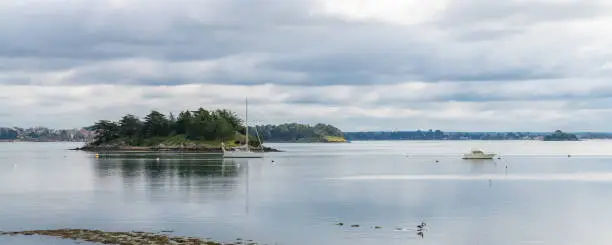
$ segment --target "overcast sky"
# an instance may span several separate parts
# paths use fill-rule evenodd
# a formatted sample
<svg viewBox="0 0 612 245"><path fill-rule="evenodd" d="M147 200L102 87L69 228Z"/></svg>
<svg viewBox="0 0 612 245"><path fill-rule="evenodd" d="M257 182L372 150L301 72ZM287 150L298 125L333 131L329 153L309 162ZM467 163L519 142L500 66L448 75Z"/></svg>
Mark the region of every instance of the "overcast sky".
<svg viewBox="0 0 612 245"><path fill-rule="evenodd" d="M86 126L99 119L117 120L122 114L131 113L142 116L153 109L166 113L195 108L229 108L244 114L244 98L249 97L249 114L254 123L317 122L331 123L346 131L436 129L451 131L551 131L557 129L572 131L612 131L612 1L599 0L256 0L0 0L0 126L43 126L66 128Z"/></svg>

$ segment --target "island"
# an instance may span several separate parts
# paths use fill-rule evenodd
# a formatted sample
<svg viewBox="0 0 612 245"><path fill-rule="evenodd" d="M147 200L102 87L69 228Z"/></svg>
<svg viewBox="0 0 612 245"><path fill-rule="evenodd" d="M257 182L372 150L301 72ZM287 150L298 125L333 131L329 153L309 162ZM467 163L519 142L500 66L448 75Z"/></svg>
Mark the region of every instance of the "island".
<svg viewBox="0 0 612 245"><path fill-rule="evenodd" d="M93 140L83 147L76 150L97 151L178 151L207 152L222 152L221 144L231 147L246 143L246 129L241 119L233 112L225 109L209 110L200 108L194 111L189 110L180 112L176 117L172 114L167 116L157 111L152 111L142 120L132 114L125 115L117 122L101 120L86 129L94 131ZM262 146L257 137L249 137L249 145L254 148L268 152L277 150Z"/></svg>
<svg viewBox="0 0 612 245"><path fill-rule="evenodd" d="M556 130L553 134L549 135L546 135L543 140L544 141L579 141L579 138L574 134L566 133L560 130Z"/></svg>
<svg viewBox="0 0 612 245"><path fill-rule="evenodd" d="M349 142L346 140L342 131L336 127L331 125L319 123L312 126L307 124L290 123L275 125L260 125L249 129L253 131L261 137L264 142L282 142L305 143L345 143Z"/></svg>
<svg viewBox="0 0 612 245"><path fill-rule="evenodd" d="M222 152L221 145L225 144L228 148L245 144L247 131L243 121L236 113L226 109L208 110L200 108L193 111L189 110L183 111L176 116L171 113L167 116L157 111L152 111L142 119L132 114L127 114L118 121L101 120L84 130L93 131L92 139L83 147L75 149L80 150L101 152L118 151L167 151L190 152L210 152L218 153ZM268 152L278 150L263 146L262 142L296 142L300 143L317 142L334 143L347 142L342 131L334 126L320 123L313 126L303 124L291 123L292 124L269 125L249 127L249 144L253 149Z"/></svg>

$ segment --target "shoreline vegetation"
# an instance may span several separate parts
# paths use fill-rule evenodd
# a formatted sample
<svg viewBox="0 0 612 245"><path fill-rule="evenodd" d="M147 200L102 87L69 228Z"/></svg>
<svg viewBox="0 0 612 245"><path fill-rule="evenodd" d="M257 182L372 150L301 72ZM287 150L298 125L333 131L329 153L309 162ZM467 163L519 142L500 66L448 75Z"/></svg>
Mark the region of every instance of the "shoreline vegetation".
<svg viewBox="0 0 612 245"><path fill-rule="evenodd" d="M560 130L556 130L553 134L545 136L543 139L543 141L579 141L579 139L575 134L567 133L564 132Z"/></svg>
<svg viewBox="0 0 612 245"><path fill-rule="evenodd" d="M347 140L354 141L367 141L394 140L407 141L414 140L418 141L439 140L464 141L468 140L489 140L493 141L504 140L518 140L559 141L573 141L585 139L612 139L612 133L608 132L590 132L566 133L559 130L552 132L445 132L438 130L432 130L424 131L418 130L416 131L381 131L359 132L345 132L344 134Z"/></svg>
<svg viewBox="0 0 612 245"><path fill-rule="evenodd" d="M225 109L211 110L211 111L200 108L194 111L189 110L180 112L176 118L172 113L167 116L157 111L152 111L142 119L130 114L124 116L118 121L101 120L86 129L94 132L92 140L84 146L73 150L93 151L102 152L128 151L151 152L189 152L222 153L222 143L229 147L241 146L246 143L246 128L243 122L236 113ZM274 152L279 152L279 150L264 146L261 142L296 142L300 143L317 142L334 143L347 142L343 136L343 132L334 126L324 124L308 125L293 123L292 124L272 125L249 127L249 146L253 151Z"/></svg>
<svg viewBox="0 0 612 245"><path fill-rule="evenodd" d="M310 125L294 123L284 123L286 124L274 125L259 125L254 127L250 127L248 131L255 132L262 137L263 142L288 143L345 143L349 142L345 139L344 134L341 130L334 126L320 123L312 126Z"/></svg>

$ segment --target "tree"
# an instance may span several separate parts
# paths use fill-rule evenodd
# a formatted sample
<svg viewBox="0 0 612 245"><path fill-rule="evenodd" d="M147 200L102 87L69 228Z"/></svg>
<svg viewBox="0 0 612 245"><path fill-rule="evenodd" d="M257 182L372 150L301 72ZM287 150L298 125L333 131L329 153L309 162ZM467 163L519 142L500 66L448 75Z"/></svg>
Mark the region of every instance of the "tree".
<svg viewBox="0 0 612 245"><path fill-rule="evenodd" d="M239 118L237 114L231 111L223 109L221 109L215 111L215 116L218 117L222 118L227 121L232 128L236 131L239 131L244 128L243 123L243 121Z"/></svg>
<svg viewBox="0 0 612 245"><path fill-rule="evenodd" d="M226 140L233 137L235 135L235 131L231 123L226 120L226 119L222 117L219 117L214 120L214 133L217 140Z"/></svg>
<svg viewBox="0 0 612 245"><path fill-rule="evenodd" d="M215 127L212 120L213 118L209 111L208 111L200 107L197 111L193 111L193 117L187 131L187 138L194 140L213 139L216 137L209 137L214 134Z"/></svg>
<svg viewBox="0 0 612 245"><path fill-rule="evenodd" d="M174 125L174 129L176 134L187 134L188 128L189 128L191 123L192 123L193 118L190 112L189 111L185 111L180 113Z"/></svg>
<svg viewBox="0 0 612 245"><path fill-rule="evenodd" d="M143 124L140 120L140 119L135 116L131 114L127 114L129 115L125 115L119 122L119 125L120 129L119 129L121 136L131 137L135 137L137 136L142 132Z"/></svg>
<svg viewBox="0 0 612 245"><path fill-rule="evenodd" d="M172 135L176 134L176 125L177 119L172 112L171 114L170 112L168 119L168 124L170 134L172 134Z"/></svg>
<svg viewBox="0 0 612 245"><path fill-rule="evenodd" d="M18 133L16 130L8 128L0 128L0 139L10 139L8 140L16 139L18 135Z"/></svg>
<svg viewBox="0 0 612 245"><path fill-rule="evenodd" d="M166 116L157 111L153 111L145 117L145 121L143 126L143 130L144 136L149 138L152 137L168 136L170 131L169 121Z"/></svg>
<svg viewBox="0 0 612 245"><path fill-rule="evenodd" d="M108 143L120 137L120 128L117 123L105 120L101 120L96 123L91 127L95 132L94 144L99 145L104 143Z"/></svg>

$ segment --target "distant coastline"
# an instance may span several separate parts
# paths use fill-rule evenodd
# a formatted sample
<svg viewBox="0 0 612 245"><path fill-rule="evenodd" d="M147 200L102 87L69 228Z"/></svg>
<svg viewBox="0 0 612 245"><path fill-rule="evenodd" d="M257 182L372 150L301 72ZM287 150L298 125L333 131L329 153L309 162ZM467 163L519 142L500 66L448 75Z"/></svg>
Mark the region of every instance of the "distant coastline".
<svg viewBox="0 0 612 245"><path fill-rule="evenodd" d="M438 130L418 131L380 131L358 132L345 132L346 139L350 141L369 141L392 140L412 140L416 141L439 140L452 140L456 141L467 140L513 140L560 141L550 137L556 133L563 131L558 130L554 132L445 132ZM608 132L572 132L570 133L562 132L572 139L575 138L578 140L601 139L612 139L612 133Z"/></svg>

